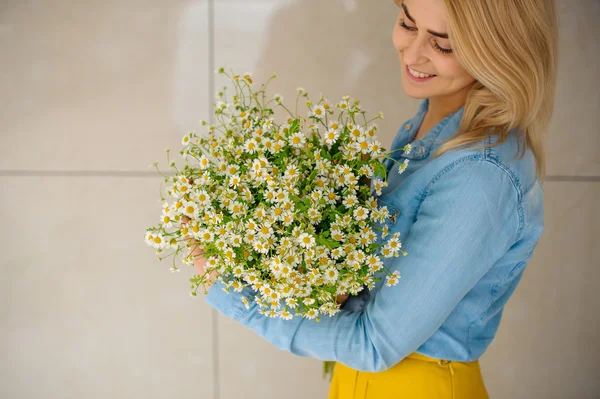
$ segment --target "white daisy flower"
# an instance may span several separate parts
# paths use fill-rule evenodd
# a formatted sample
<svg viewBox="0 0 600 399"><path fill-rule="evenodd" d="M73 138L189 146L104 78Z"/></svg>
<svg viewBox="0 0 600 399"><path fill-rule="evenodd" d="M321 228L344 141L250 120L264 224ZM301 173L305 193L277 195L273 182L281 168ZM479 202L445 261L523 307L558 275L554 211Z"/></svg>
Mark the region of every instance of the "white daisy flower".
<svg viewBox="0 0 600 399"><path fill-rule="evenodd" d="M225 172L227 176L229 176L236 175L240 168L239 166L235 164L231 164L227 165L225 163Z"/></svg>
<svg viewBox="0 0 600 399"><path fill-rule="evenodd" d="M159 249L163 247L164 247L165 243L163 236L161 234L147 233L146 232L145 240L147 244L151 245L155 248Z"/></svg>
<svg viewBox="0 0 600 399"><path fill-rule="evenodd" d="M338 131L332 128L331 128L325 133L324 138L324 142L329 145L333 145L337 140L339 136L339 135Z"/></svg>
<svg viewBox="0 0 600 399"><path fill-rule="evenodd" d="M304 304L308 306L309 306L315 303L315 299L311 298L305 298L303 301Z"/></svg>
<svg viewBox="0 0 600 399"><path fill-rule="evenodd" d="M321 190L314 190L310 195L311 199L316 203L318 203L323 196L323 191Z"/></svg>
<svg viewBox="0 0 600 399"><path fill-rule="evenodd" d="M190 143L192 137L195 133L196 132L192 131L188 133L182 138L182 145L184 145L184 146Z"/></svg>
<svg viewBox="0 0 600 399"><path fill-rule="evenodd" d="M381 250L382 257L383 256L387 258L394 256L388 247L383 247Z"/></svg>
<svg viewBox="0 0 600 399"><path fill-rule="evenodd" d="M214 238L214 234L207 228L205 228L200 230L198 236L197 234L199 241L200 241L204 243L212 242Z"/></svg>
<svg viewBox="0 0 600 399"><path fill-rule="evenodd" d="M273 154L276 154L280 152L283 148L285 144L286 143L282 140L278 140L273 143L273 147L271 151L269 151Z"/></svg>
<svg viewBox="0 0 600 399"><path fill-rule="evenodd" d="M274 143L270 138L265 138L262 143L265 148L270 152L272 152Z"/></svg>
<svg viewBox="0 0 600 399"><path fill-rule="evenodd" d="M317 309L311 308L306 312L305 317L308 319L314 319L317 317L319 313Z"/></svg>
<svg viewBox="0 0 600 399"><path fill-rule="evenodd" d="M339 274L338 270L334 268L329 268L325 271L324 275L325 277L325 281L330 284L334 283L337 281Z"/></svg>
<svg viewBox="0 0 600 399"><path fill-rule="evenodd" d="M274 199L277 203L281 203L285 202L289 200L289 193L288 191L283 189L278 189L275 195L275 199ZM296 173L294 172L293 172L294 174Z"/></svg>
<svg viewBox="0 0 600 399"><path fill-rule="evenodd" d="M245 142L243 149L244 147L245 152L252 154L254 154L258 149L258 144L255 139L251 139Z"/></svg>
<svg viewBox="0 0 600 399"><path fill-rule="evenodd" d="M294 165L288 165L286 169L284 177L287 179L295 179L297 178L299 174L298 167Z"/></svg>
<svg viewBox="0 0 600 399"><path fill-rule="evenodd" d="M399 174L403 173L406 169L409 162L409 159L405 159L402 164L399 165L398 170L398 174Z"/></svg>
<svg viewBox="0 0 600 399"><path fill-rule="evenodd" d="M334 240L342 242L340 241L344 240L345 235L340 229L336 228L332 228L330 231L331 238Z"/></svg>
<svg viewBox="0 0 600 399"><path fill-rule="evenodd" d="M316 223L320 222L321 220L322 215L321 214L318 210L312 207L307 211L310 220Z"/></svg>
<svg viewBox="0 0 600 399"><path fill-rule="evenodd" d="M191 219L195 219L197 214L198 208L196 203L187 201L183 201L182 213L187 216Z"/></svg>
<svg viewBox="0 0 600 399"><path fill-rule="evenodd" d="M358 208L354 210L353 214L356 220L364 220L368 218L369 214L369 210L361 206L358 207Z"/></svg>
<svg viewBox="0 0 600 399"><path fill-rule="evenodd" d="M347 196L343 201L343 205L347 208L350 208L354 206L358 203L357 197L354 195L349 195L351 196Z"/></svg>
<svg viewBox="0 0 600 399"><path fill-rule="evenodd" d="M339 197L333 190L329 189L328 190L324 192L324 196L326 203L334 205L336 204L339 198Z"/></svg>
<svg viewBox="0 0 600 399"><path fill-rule="evenodd" d="M231 287L233 288L234 292L241 292L243 290L244 286L243 284L238 281L234 281Z"/></svg>
<svg viewBox="0 0 600 399"><path fill-rule="evenodd" d="M380 142L375 140L376 141L371 142L369 149L369 153L370 152L372 156L378 156L383 150L382 146Z"/></svg>
<svg viewBox="0 0 600 399"><path fill-rule="evenodd" d="M388 185L387 181L383 181L382 179L378 178L374 178L372 182L372 184L373 188L378 196L379 196L382 194L382 190L383 188L388 186Z"/></svg>
<svg viewBox="0 0 600 399"><path fill-rule="evenodd" d="M306 142L306 138L304 134L300 132L297 132L290 136L289 141L290 146L297 148L302 148Z"/></svg>
<svg viewBox="0 0 600 399"><path fill-rule="evenodd" d="M367 140L366 137L360 136L362 137L357 138L355 145L356 150L361 152L362 154L366 154L370 152L370 144Z"/></svg>
<svg viewBox="0 0 600 399"><path fill-rule="evenodd" d="M291 308L296 308L298 304L298 302L296 298L295 298L290 297L285 299L286 304Z"/></svg>
<svg viewBox="0 0 600 399"><path fill-rule="evenodd" d="M207 169L210 165L210 162L208 158L203 154L200 158L198 162L198 165L199 169L203 170Z"/></svg>
<svg viewBox="0 0 600 399"><path fill-rule="evenodd" d="M199 206L205 207L209 205L210 205L211 200L209 195L206 191L202 190L199 190L196 194L196 200Z"/></svg>
<svg viewBox="0 0 600 399"><path fill-rule="evenodd" d="M313 236L311 234L307 233L303 233L299 236L298 240L299 244L304 248L312 248L315 244L315 240Z"/></svg>
<svg viewBox="0 0 600 399"><path fill-rule="evenodd" d="M235 277L239 278L243 276L244 272L244 268L240 265L236 265L233 269L233 271L232 272Z"/></svg>
<svg viewBox="0 0 600 399"><path fill-rule="evenodd" d="M346 254L343 248L341 247L336 247L338 248L334 248L331 253L331 257L336 260L346 255Z"/></svg>
<svg viewBox="0 0 600 399"><path fill-rule="evenodd" d="M366 264L368 265L370 271L372 272L376 272L380 270L383 266L383 263L379 257L375 255L369 255L366 260Z"/></svg>
<svg viewBox="0 0 600 399"><path fill-rule="evenodd" d="M391 276L386 276L386 281L385 285L389 287L398 284L400 277L400 272L397 270L393 272Z"/></svg>
<svg viewBox="0 0 600 399"><path fill-rule="evenodd" d="M387 225L386 224L383 228L382 234L382 238L384 238L388 236L389 234L389 229Z"/></svg>
<svg viewBox="0 0 600 399"><path fill-rule="evenodd" d="M267 242L263 240L260 241L256 240L252 242L253 247L255 250L256 251L260 253L265 254L269 252L269 247L268 242Z"/></svg>
<svg viewBox="0 0 600 399"><path fill-rule="evenodd" d="M249 303L246 297L242 296L241 299L241 300L243 303L246 309L249 309Z"/></svg>
<svg viewBox="0 0 600 399"><path fill-rule="evenodd" d="M323 105L318 105L313 108L312 112L309 113L309 116L313 116L322 119L325 117L326 111Z"/></svg>
<svg viewBox="0 0 600 399"><path fill-rule="evenodd" d="M290 320L294 317L292 315L289 311L285 310L282 310L280 314L280 318L284 319L285 320Z"/></svg>
<svg viewBox="0 0 600 399"><path fill-rule="evenodd" d="M257 232L257 235L262 238L267 238L271 237L274 233L274 231L271 225L267 223L261 226Z"/></svg>
<svg viewBox="0 0 600 399"><path fill-rule="evenodd" d="M363 165L359 170L359 175L363 176L372 177L373 173L373 170L371 166L367 165Z"/></svg>
<svg viewBox="0 0 600 399"><path fill-rule="evenodd" d="M399 250L400 249L402 245L401 242L396 239L392 238L388 241L388 247L393 251Z"/></svg>

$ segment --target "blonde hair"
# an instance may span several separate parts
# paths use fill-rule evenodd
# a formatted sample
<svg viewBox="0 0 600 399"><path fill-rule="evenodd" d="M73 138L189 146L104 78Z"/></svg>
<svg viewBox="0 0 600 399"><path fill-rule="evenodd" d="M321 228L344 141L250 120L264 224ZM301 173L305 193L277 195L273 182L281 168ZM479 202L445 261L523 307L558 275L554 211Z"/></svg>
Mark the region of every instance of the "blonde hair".
<svg viewBox="0 0 600 399"><path fill-rule="evenodd" d="M432 156L437 157L454 148L478 142L494 134L498 134L498 141L480 148L492 147L506 141L511 130L516 129L520 142L525 141L520 159L524 156L527 148L531 148L536 160L536 173L541 182L545 180L547 128L553 113L557 68L557 56L558 25L555 0L444 0L448 16L452 47L464 69L477 80L468 92L457 136L444 143Z"/></svg>

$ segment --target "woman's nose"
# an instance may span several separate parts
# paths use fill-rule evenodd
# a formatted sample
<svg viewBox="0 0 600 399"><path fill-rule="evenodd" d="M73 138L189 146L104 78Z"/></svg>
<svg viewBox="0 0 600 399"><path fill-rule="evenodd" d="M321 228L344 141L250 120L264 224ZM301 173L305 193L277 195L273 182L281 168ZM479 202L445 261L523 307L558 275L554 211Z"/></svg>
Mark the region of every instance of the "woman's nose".
<svg viewBox="0 0 600 399"><path fill-rule="evenodd" d="M405 64L410 65L421 65L425 63L425 54L424 41L417 38L413 38L404 49L404 60Z"/></svg>

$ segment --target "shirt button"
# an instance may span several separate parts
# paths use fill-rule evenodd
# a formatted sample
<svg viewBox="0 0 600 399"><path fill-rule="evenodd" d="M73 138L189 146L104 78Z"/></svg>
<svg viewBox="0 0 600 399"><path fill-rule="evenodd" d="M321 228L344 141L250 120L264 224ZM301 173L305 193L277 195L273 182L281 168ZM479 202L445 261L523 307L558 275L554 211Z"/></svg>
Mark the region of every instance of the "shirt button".
<svg viewBox="0 0 600 399"><path fill-rule="evenodd" d="M411 124L409 123L405 125L405 130L409 130L411 126Z"/></svg>
<svg viewBox="0 0 600 399"><path fill-rule="evenodd" d="M418 150L419 154L424 154L425 150L424 151L424 147L420 147Z"/></svg>

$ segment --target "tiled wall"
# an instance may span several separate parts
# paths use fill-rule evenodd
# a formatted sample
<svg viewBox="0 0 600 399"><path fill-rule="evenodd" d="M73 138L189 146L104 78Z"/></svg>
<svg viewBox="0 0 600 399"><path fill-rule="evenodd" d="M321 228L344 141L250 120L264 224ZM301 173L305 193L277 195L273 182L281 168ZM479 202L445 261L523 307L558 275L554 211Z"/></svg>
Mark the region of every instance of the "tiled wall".
<svg viewBox="0 0 600 399"><path fill-rule="evenodd" d="M347 94L359 99L372 116L383 110L386 119L378 121L382 140L387 148L401 123L413 116L419 102L402 92L398 62L390 37L398 10L392 1L277 0L145 1L5 0L0 3L0 117L1 257L0 272L0 398L326 398L329 383L321 378L321 362L280 351L255 334L215 312L200 299L187 296L193 269L186 267L178 274L169 273L171 257L160 262L143 240L145 229L160 222L159 174L147 166L157 160L163 172L168 172L164 150L168 146L180 166L181 137L189 130L201 130L197 121L211 117L213 94L227 82L212 72L219 66L252 73L256 82L262 83L275 71L279 77L270 84L269 93L281 92L287 105L294 106L296 86L303 86L316 101L321 93L334 103ZM545 231L519 286L506 306L498 335L480 361L491 398L593 398L600 392L598 377L600 303L597 287L600 275L600 257L594 248L599 229L600 158L599 153L600 93L596 77L600 64L597 31L600 8L598 0L560 1L560 71L556 110L550 132Z"/></svg>

